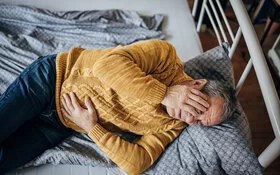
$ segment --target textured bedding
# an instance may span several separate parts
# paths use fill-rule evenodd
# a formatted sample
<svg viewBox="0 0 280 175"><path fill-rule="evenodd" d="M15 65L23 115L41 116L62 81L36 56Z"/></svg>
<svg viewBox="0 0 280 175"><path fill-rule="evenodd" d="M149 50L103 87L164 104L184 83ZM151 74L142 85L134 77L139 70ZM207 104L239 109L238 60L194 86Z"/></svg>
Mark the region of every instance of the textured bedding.
<svg viewBox="0 0 280 175"><path fill-rule="evenodd" d="M125 45L139 40L148 39L164 39L164 34L159 30L163 19L163 15L155 15L151 17L143 17L132 11L115 10L95 11L78 11L56 12L20 6L0 5L0 95L7 87L26 66L39 56L63 51L67 51L74 46L79 46L87 48L100 48L111 47L121 44ZM181 134L166 150L166 151L150 169L144 173L148 174L232 174L236 175L251 174L262 174L262 168L259 164L257 158L252 149L249 126L241 107L238 106L234 115L230 120L220 125L212 127L194 126L187 127ZM25 166L35 166L43 164L71 164L114 167L117 169L116 165L85 135L78 133L70 137L54 148L46 151L41 155ZM231 64L223 47L218 47L195 58L185 63L185 71L195 78L219 79L232 88L233 82L231 71ZM136 136L128 133L121 136L128 140L134 140ZM115 175L121 173L121 171L116 171Z"/></svg>
<svg viewBox="0 0 280 175"><path fill-rule="evenodd" d="M0 93L2 93L7 87L24 68L34 60L41 56L58 53L64 51L68 51L73 47L82 47L90 49L112 47L119 45L125 45L139 40L150 39L162 39L166 36L160 30L164 16L157 14L153 16L141 16L132 11L116 10L82 11L57 12L34 8L1 4L0 5L0 74Z"/></svg>

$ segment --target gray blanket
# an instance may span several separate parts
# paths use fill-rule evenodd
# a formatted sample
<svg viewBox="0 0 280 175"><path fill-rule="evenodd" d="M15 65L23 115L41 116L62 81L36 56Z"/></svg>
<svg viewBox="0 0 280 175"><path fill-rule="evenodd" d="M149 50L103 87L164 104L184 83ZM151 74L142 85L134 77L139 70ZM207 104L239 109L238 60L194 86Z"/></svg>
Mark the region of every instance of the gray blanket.
<svg viewBox="0 0 280 175"><path fill-rule="evenodd" d="M163 39L164 35L160 30L161 25L164 17L158 14L151 16L141 16L135 12L131 11L117 10L89 11L78 11L56 12L40 9L21 6L15 6L0 4L0 93L1 95L7 87L18 75L25 67L40 56L58 53L64 51L68 51L73 47L82 47L90 49L112 47L119 45L125 45L139 40L152 39Z"/></svg>
<svg viewBox="0 0 280 175"><path fill-rule="evenodd" d="M79 46L87 48L100 48L111 47L121 44L128 44L138 40L147 39L164 39L164 34L159 30L164 16L159 15L155 15L151 17L143 17L134 12L118 10L94 11L85 11L55 12L39 9L6 5L0 5L0 93L3 93L7 87L26 66L39 56L63 51L67 51L74 46ZM154 174L191 174L195 175L200 174L231 174L235 175L252 174L262 174L262 168L259 164L256 156L253 151L251 146L249 126L241 107L239 105L232 119L218 126L212 127L187 127L175 141L167 148L165 152L151 168L145 173ZM48 163L55 164L73 164L97 166L117 167L86 135L80 134L75 134L64 141L54 148L46 151L40 156L35 159L26 166L34 166ZM185 71L190 75L196 78L205 77L211 79L217 79L222 81L229 86L233 86L230 62L223 48L218 47L213 50L201 55L197 58L185 63ZM122 137L128 140L132 140L135 138L133 134L123 134Z"/></svg>

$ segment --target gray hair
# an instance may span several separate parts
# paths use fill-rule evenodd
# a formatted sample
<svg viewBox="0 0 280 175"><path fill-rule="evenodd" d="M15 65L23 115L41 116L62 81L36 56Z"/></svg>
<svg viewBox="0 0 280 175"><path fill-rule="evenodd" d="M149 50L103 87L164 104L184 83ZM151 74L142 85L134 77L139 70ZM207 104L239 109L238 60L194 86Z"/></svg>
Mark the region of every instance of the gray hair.
<svg viewBox="0 0 280 175"><path fill-rule="evenodd" d="M205 86L201 91L207 95L212 96L218 96L223 98L224 100L222 118L222 122L231 117L235 110L236 105L237 103L237 99L235 95L235 90L232 88L227 87L223 85L220 81L214 80L208 80L207 84Z"/></svg>

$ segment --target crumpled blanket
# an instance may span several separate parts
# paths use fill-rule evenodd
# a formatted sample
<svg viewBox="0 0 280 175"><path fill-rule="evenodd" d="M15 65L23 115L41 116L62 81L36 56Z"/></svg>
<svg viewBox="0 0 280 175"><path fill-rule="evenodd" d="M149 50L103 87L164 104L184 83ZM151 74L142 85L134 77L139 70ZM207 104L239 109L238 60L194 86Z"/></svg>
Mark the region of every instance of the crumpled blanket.
<svg viewBox="0 0 280 175"><path fill-rule="evenodd" d="M91 49L114 47L118 45L126 45L139 40L154 39L162 39L166 36L160 31L164 16L159 14L152 16L141 16L136 12L124 10L106 10L84 11L76 11L58 12L23 6L17 6L0 4L0 81L0 95L6 89L25 67L40 56L69 51L73 47L81 47Z"/></svg>

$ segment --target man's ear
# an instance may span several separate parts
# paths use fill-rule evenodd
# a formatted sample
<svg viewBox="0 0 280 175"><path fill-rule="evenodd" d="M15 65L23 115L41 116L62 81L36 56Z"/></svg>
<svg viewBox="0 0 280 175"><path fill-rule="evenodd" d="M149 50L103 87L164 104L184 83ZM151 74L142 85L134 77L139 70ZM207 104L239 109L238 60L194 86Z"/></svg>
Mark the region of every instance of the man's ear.
<svg viewBox="0 0 280 175"><path fill-rule="evenodd" d="M204 87L207 83L208 81L205 79L196 79L198 80L193 80L192 83L193 88L200 90L204 88Z"/></svg>

